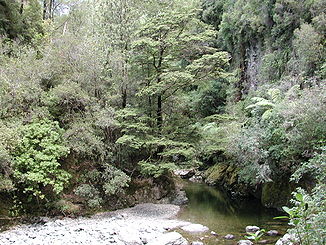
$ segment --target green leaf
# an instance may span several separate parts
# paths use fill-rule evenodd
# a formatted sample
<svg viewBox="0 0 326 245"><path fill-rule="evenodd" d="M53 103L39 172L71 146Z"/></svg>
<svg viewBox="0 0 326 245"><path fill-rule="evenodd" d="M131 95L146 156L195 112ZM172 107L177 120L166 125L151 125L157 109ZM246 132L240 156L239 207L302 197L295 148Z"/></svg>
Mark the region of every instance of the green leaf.
<svg viewBox="0 0 326 245"><path fill-rule="evenodd" d="M287 216L278 216L276 217L272 218L274 219L289 219L289 217Z"/></svg>
<svg viewBox="0 0 326 245"><path fill-rule="evenodd" d="M298 201L303 202L303 195L300 193L296 193L295 197Z"/></svg>
<svg viewBox="0 0 326 245"><path fill-rule="evenodd" d="M285 212L289 214L293 214L293 211L289 208L285 206L282 207L282 208Z"/></svg>

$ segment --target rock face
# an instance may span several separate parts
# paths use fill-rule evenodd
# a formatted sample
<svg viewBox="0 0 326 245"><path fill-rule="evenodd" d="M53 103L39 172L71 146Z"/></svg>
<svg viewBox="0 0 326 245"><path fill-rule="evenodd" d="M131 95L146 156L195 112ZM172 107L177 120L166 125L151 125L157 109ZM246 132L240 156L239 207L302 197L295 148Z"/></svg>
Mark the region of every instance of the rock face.
<svg viewBox="0 0 326 245"><path fill-rule="evenodd" d="M183 190L176 190L174 196L173 200L171 202L172 204L177 205L184 205L188 203L188 199L185 191Z"/></svg>
<svg viewBox="0 0 326 245"><path fill-rule="evenodd" d="M209 231L209 228L200 224L191 224L181 227L181 229L187 232L194 233L200 233Z"/></svg>
<svg viewBox="0 0 326 245"><path fill-rule="evenodd" d="M238 182L238 175L239 169L233 166L228 165L224 164L216 164L205 171L203 176L205 180L205 183L209 185L218 185L223 187L231 193L242 196L247 196L249 192L249 189L244 185Z"/></svg>
<svg viewBox="0 0 326 245"><path fill-rule="evenodd" d="M256 226L247 226L245 230L247 231L245 232L255 232L260 230L260 228Z"/></svg>
<svg viewBox="0 0 326 245"><path fill-rule="evenodd" d="M276 208L281 207L285 205L288 205L290 198L291 200L291 195L292 191L294 191L295 187L293 184L287 183L289 182L282 180L278 180L280 181L268 182L263 184L261 196L261 201L264 206L268 207L272 207Z"/></svg>
<svg viewBox="0 0 326 245"><path fill-rule="evenodd" d="M254 243L249 240L241 240L237 242L237 245L254 245L252 244Z"/></svg>
<svg viewBox="0 0 326 245"><path fill-rule="evenodd" d="M134 178L131 183L129 187L124 195L121 194L121 196L119 200L123 200L123 202L117 202L116 198L108 201L110 204L111 202L112 209L129 207L135 205L139 203L147 203L147 202L164 204L169 203L169 199L174 192L174 184L172 179L167 180L158 178L159 179L141 178Z"/></svg>
<svg viewBox="0 0 326 245"><path fill-rule="evenodd" d="M142 204L131 208L120 210L114 212L98 214L88 218L82 218L73 219L67 218L60 220L50 220L45 223L41 223L30 225L22 225L7 231L0 233L0 244L9 245L70 245L74 244L81 245L101 245L105 244L120 245L141 245L145 244L158 245L188 245L188 243L178 232L168 232L168 230L174 229L191 225L191 223L178 220L171 219L176 215L180 208L174 205L154 204Z"/></svg>

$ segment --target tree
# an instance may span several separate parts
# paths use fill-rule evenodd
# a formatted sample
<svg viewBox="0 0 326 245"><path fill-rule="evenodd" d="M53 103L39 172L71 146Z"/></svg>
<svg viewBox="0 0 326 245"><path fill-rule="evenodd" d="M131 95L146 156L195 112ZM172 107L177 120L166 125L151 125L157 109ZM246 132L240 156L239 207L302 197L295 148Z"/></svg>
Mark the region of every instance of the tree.
<svg viewBox="0 0 326 245"><path fill-rule="evenodd" d="M112 85L112 95L119 98L117 100L118 107L125 108L132 91L134 88L134 79L130 73L130 66L132 53L131 44L134 40L137 29L139 25L139 20L144 10L139 8L139 0L103 0L97 2L95 5L96 17L95 30L97 31L97 35L99 48L105 55L104 59L105 69L105 75Z"/></svg>
<svg viewBox="0 0 326 245"><path fill-rule="evenodd" d="M293 43L294 53L293 57L296 67L293 68L293 71L299 70L297 72L305 75L312 76L317 69L316 68L321 64L323 55L322 36L316 32L312 26L308 24L302 24L299 28L294 31L294 38Z"/></svg>
<svg viewBox="0 0 326 245"><path fill-rule="evenodd" d="M178 91L194 86L198 86L200 83L219 76L223 73L223 68L228 62L228 55L224 52L218 52L209 45L213 40L216 34L211 27L199 21L196 17L197 9L184 7L182 8L173 8L150 18L146 22L139 31L139 39L133 45L135 52L135 64L142 75L143 86L138 95L141 97L148 98L149 108L152 108L152 99L156 100L156 122L159 133L162 129L164 116L163 109L165 102Z"/></svg>

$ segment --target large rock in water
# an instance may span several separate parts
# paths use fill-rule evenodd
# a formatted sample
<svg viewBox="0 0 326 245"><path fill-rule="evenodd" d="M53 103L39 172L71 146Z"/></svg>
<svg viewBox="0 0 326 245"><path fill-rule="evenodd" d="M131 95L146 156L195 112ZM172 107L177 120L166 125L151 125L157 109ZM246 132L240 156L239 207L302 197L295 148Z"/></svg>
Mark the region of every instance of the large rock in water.
<svg viewBox="0 0 326 245"><path fill-rule="evenodd" d="M172 201L171 200L171 204L178 205L183 205L188 203L188 198L185 191L183 190L177 190L174 195L174 197Z"/></svg>
<svg viewBox="0 0 326 245"><path fill-rule="evenodd" d="M231 240L235 238L235 236L231 234L228 234L223 237L227 240Z"/></svg>
<svg viewBox="0 0 326 245"><path fill-rule="evenodd" d="M187 232L194 233L200 233L209 231L209 228L200 224L192 224L185 226L181 227L181 229Z"/></svg>
<svg viewBox="0 0 326 245"><path fill-rule="evenodd" d="M276 230L271 230L266 233L268 236L278 236L280 233Z"/></svg>
<svg viewBox="0 0 326 245"><path fill-rule="evenodd" d="M237 242L237 245L254 245L252 244L254 243L249 240L241 240Z"/></svg>
<svg viewBox="0 0 326 245"><path fill-rule="evenodd" d="M247 226L245 230L247 231L245 232L252 232L250 233L258 231L261 229L257 226Z"/></svg>
<svg viewBox="0 0 326 245"><path fill-rule="evenodd" d="M146 244L148 245L187 245L189 244L186 239L181 236L182 235L176 232L170 232L168 233L162 234L162 235L153 240Z"/></svg>

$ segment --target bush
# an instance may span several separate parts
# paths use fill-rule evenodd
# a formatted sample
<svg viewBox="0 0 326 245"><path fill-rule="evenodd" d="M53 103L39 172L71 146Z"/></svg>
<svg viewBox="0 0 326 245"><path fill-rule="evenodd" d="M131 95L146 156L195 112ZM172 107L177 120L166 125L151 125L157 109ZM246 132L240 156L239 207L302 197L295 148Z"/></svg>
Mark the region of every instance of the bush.
<svg viewBox="0 0 326 245"><path fill-rule="evenodd" d="M22 137L14 153L13 170L13 174L15 181L18 185L23 187L23 192L31 194L41 199L45 198L47 194L46 187L50 187L51 192L58 194L62 192L70 177L70 174L60 168L60 159L69 153L69 149L63 144L62 140L63 130L59 127L58 122L47 120L41 120L39 121L34 121L26 125L21 128Z"/></svg>
<svg viewBox="0 0 326 245"><path fill-rule="evenodd" d="M288 214L288 218L290 219L290 223L294 228L289 230L290 233L295 234L301 245L325 244L326 240L326 232L325 228L326 216L326 181L326 147L322 147L318 153L309 161L302 164L300 168L292 175L292 180L297 182L305 175L309 175L314 180L316 184L311 193L299 188L293 194L294 199L291 202L295 205L291 208L283 207L284 211Z"/></svg>
<svg viewBox="0 0 326 245"><path fill-rule="evenodd" d="M100 171L96 169L89 171L82 176L81 181L85 183L80 185L74 190L75 194L83 198L86 205L91 208L100 208L104 204L105 198L103 197L109 197L123 192L124 188L129 186L130 177L120 170L113 166L107 164L103 164Z"/></svg>

